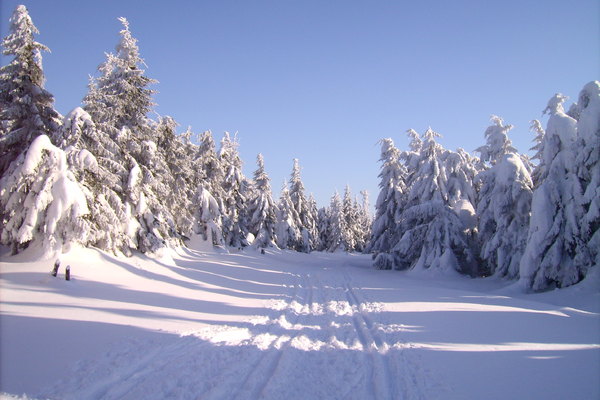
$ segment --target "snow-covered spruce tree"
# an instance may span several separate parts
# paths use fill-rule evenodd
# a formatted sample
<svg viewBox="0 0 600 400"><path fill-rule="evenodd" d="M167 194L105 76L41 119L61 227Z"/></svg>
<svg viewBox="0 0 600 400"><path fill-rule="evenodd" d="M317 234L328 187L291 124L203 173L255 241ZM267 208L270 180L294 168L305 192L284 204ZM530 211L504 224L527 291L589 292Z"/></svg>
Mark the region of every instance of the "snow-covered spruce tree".
<svg viewBox="0 0 600 400"><path fill-rule="evenodd" d="M66 153L54 146L46 135L39 135L33 141L26 151L22 152L0 180L0 193L1 227L0 237L2 244L11 245L14 254L34 241L42 244L48 256L66 249L72 242L86 243L86 234L89 230L88 221L82 217L89 213L85 196L68 166ZM93 169L97 167L94 157L83 155L81 162Z"/></svg>
<svg viewBox="0 0 600 400"><path fill-rule="evenodd" d="M152 97L153 91L147 87L156 81L145 76L143 68L145 64L139 53L137 41L131 34L127 20L123 18L118 18L124 27L120 32L121 38L117 46L115 54L108 54L106 62L99 67L101 75L90 85L90 91L84 100L86 109L92 117L98 128L111 136L119 146L124 156L120 162L130 172L123 183L122 195L125 206L125 213L128 219L126 223L131 247L136 248L143 252L153 252L178 238L173 217L163 200L169 191L168 184L169 170L165 160L157 146L156 125L147 116L153 105Z"/></svg>
<svg viewBox="0 0 600 400"><path fill-rule="evenodd" d="M194 209L194 232L200 235L205 241L210 240L214 246L220 246L224 245L221 224L221 210L217 201L207 189L200 185L194 198L193 202L195 206Z"/></svg>
<svg viewBox="0 0 600 400"><path fill-rule="evenodd" d="M461 171L456 161L462 159L458 153L451 154L436 142L436 138L441 136L429 128L423 136L423 142L415 162L416 168L408 183L408 192L405 205L396 219L401 237L393 249L394 260L398 269L414 268L419 269L435 269L447 271L455 271L472 274L476 274L476 261L466 226L455 210L468 210L468 200L465 196L466 184L462 182L467 174Z"/></svg>
<svg viewBox="0 0 600 400"><path fill-rule="evenodd" d="M249 232L253 234L255 238L252 247L259 248L276 247L276 238L275 231L277 220L277 208L271 194L270 180L264 168L264 162L262 154L258 154L257 159L257 168L254 174L252 195L248 203L249 227Z"/></svg>
<svg viewBox="0 0 600 400"><path fill-rule="evenodd" d="M337 192L337 190L332 197L329 208L330 212L328 241L327 246L327 251L331 252L342 251L348 251L348 243L346 242L345 231L347 231L346 222L344 217L342 200Z"/></svg>
<svg viewBox="0 0 600 400"><path fill-rule="evenodd" d="M322 251L326 251L328 247L328 243L330 242L329 233L330 235L330 211L329 207L323 207L318 210L317 225L319 233L319 246L316 250Z"/></svg>
<svg viewBox="0 0 600 400"><path fill-rule="evenodd" d="M583 200L581 184L575 170L575 146L577 131L577 121L565 114L563 106L566 97L559 93L551 98L545 111L550 114L543 140L540 163L545 169L545 174L539 174L543 179L535 189L533 194L531 215L527 246L520 263L520 284L526 289L537 291L555 287L565 287L579 282L587 272L574 262L576 251L581 242L580 222L584 215L582 204Z"/></svg>
<svg viewBox="0 0 600 400"><path fill-rule="evenodd" d="M368 191L364 190L360 192L362 196L362 202L359 206L358 202L355 202L355 208L358 214L357 234L356 243L356 250L361 252L365 252L371 233L371 228L372 222L370 214L369 205L369 196Z"/></svg>
<svg viewBox="0 0 600 400"><path fill-rule="evenodd" d="M391 269L395 267L396 263L392 254L392 250L399 238L395 218L400 211L404 201L403 198L406 189L404 179L406 174L406 170L400 161L400 152L394 145L392 138L381 139L381 154L380 161L382 162L381 171L379 175L380 181L379 185L380 191L376 204L376 213L372 228L370 243L367 247L367 252L373 253L374 266L379 269Z"/></svg>
<svg viewBox="0 0 600 400"><path fill-rule="evenodd" d="M299 220L299 218L291 200L287 182L284 181L277 207L278 209L276 232L277 246L282 249L297 249L302 241L302 236L301 231L297 224Z"/></svg>
<svg viewBox="0 0 600 400"><path fill-rule="evenodd" d="M217 153L215 143L211 131L206 131L200 135L198 151L196 155L196 163L198 172L200 173L199 180L203 187L210 192L217 202L222 211L223 207L223 200L225 195L222 187L225 177L225 173L220 158Z"/></svg>
<svg viewBox="0 0 600 400"><path fill-rule="evenodd" d="M600 81L592 81L585 85L579 95L577 105L577 113L578 117L577 128L578 135L576 164L577 168L577 174L582 184L583 198L583 208L584 214L580 224L581 242L577 245L575 262L576 268L584 273L592 266L600 264Z"/></svg>
<svg viewBox="0 0 600 400"><path fill-rule="evenodd" d="M304 193L304 186L300 176L300 168L298 159L294 159L293 169L291 174L289 195L290 197L291 203L295 211L296 212L292 214L295 219L294 224L298 227L301 236L299 241L295 244L295 250L302 252L311 252L311 246L310 227L312 227L314 223L311 219L310 209Z"/></svg>
<svg viewBox="0 0 600 400"><path fill-rule="evenodd" d="M309 234L310 240L310 246L312 250L321 248L320 237L318 225L318 210L316 200L311 192L308 199L308 207L309 217L307 220L308 225L307 228Z"/></svg>
<svg viewBox="0 0 600 400"><path fill-rule="evenodd" d="M484 131L488 143L476 150L481 153L481 161L486 163L490 168L479 173L476 179L480 185L477 207L478 223L478 235L480 246L480 256L485 265L486 273L501 277L512 279L518 278L519 264L527 242L533 185L530 175L522 160L507 135L513 125L503 125L502 119L496 116L491 117L493 124Z"/></svg>
<svg viewBox="0 0 600 400"><path fill-rule="evenodd" d="M118 19L124 27L120 32L121 38L115 49L115 54L109 53L105 62L99 66L100 76L91 83L90 91L84 100L85 108L90 114L95 122L109 125L119 131L126 125L135 136L131 137L121 137L122 140L134 139L134 143L139 146L138 142L152 138L152 136L147 115L154 105L152 97L155 91L147 87L158 82L145 76L142 68L145 64L139 53L137 41L131 34L128 21L122 17Z"/></svg>
<svg viewBox="0 0 600 400"><path fill-rule="evenodd" d="M119 148L107 134L97 129L89 114L81 108L77 107L66 116L62 126L55 138L55 142L66 152L70 167L81 186L85 195L90 213L88 217L90 224L90 230L87 244L106 250L114 252L120 251L127 253L128 243L125 223L126 219L124 205L119 195L122 191L122 182L129 172L117 161L121 157ZM90 168L90 157L94 158L97 164L94 168Z"/></svg>
<svg viewBox="0 0 600 400"><path fill-rule="evenodd" d="M34 40L34 34L39 33L32 21L25 6L19 4L14 11L10 20L10 33L2 41L3 52L4 56L14 56L10 63L0 68L0 178L6 173L11 163L16 160L23 150L28 148L35 138L40 135L53 136L60 126L60 116L53 107L54 98L44 87L44 75L42 65L41 51L50 51L47 47Z"/></svg>
<svg viewBox="0 0 600 400"><path fill-rule="evenodd" d="M226 131L221 142L221 148L219 156L221 165L224 171L224 179L222 183L223 193L224 191L222 215L223 213L223 224L222 229L226 245L237 248L241 248L248 245L247 239L248 233L247 197L248 193L248 183L242 172L242 163L237 148L238 146L237 137L232 138Z"/></svg>
<svg viewBox="0 0 600 400"><path fill-rule="evenodd" d="M547 167L544 163L544 159L543 155L544 151L544 141L545 131L540 121L538 120L531 120L530 131L535 133L536 135L534 139L535 144L530 150L536 151L532 158L538 160L538 164L535 166L531 172L532 181L535 188L537 188L545 178L547 174Z"/></svg>
<svg viewBox="0 0 600 400"><path fill-rule="evenodd" d="M156 128L157 148L161 159L166 161L167 172L161 178L167 191L164 201L173 217L177 233L181 236L188 237L192 232L193 224L192 201L197 185L194 184L191 152L188 149L189 140L177 135L176 130L177 122L169 116L159 118Z"/></svg>
<svg viewBox="0 0 600 400"><path fill-rule="evenodd" d="M480 153L480 160L488 165L494 165L503 159L506 154L517 154L517 149L512 146L512 142L508 137L508 132L513 129L513 125L504 125L503 119L493 114L490 118L493 124L488 127L484 133L486 140L486 144L476 149L476 151Z"/></svg>
<svg viewBox="0 0 600 400"><path fill-rule="evenodd" d="M342 239L346 250L350 252L354 251L356 248L357 237L360 229L358 225L359 221L358 211L355 206L355 202L353 201L351 191L349 185L346 185L342 202L342 215L344 219L344 228L342 232Z"/></svg>
<svg viewBox="0 0 600 400"><path fill-rule="evenodd" d="M414 129L410 129L405 132L410 140L409 145L409 150L400 152L399 157L407 171L407 178L408 176L408 171L414 171L416 168L419 161L419 156L423 143L420 135Z"/></svg>

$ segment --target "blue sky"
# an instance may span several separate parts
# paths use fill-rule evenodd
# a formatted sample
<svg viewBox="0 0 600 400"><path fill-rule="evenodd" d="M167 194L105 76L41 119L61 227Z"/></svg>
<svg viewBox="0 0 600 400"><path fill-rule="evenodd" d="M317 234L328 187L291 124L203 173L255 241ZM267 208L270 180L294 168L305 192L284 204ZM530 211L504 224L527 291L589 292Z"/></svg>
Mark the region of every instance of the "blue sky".
<svg viewBox="0 0 600 400"><path fill-rule="evenodd" d="M276 197L291 171L293 158L299 158L306 191L314 193L320 207L327 204L335 188L341 192L348 183L355 194L367 188L374 204L378 192L379 152L378 139L390 136L400 148L407 148L406 130L412 128L422 133L430 126L444 136L439 142L451 149L462 147L470 152L485 142L483 135L491 114L497 114L515 126L510 138L521 152L531 148L530 119L539 118L550 96L559 91L575 100L584 83L600 78L600 4L597 0L557 1L340 1L112 1L55 0L23 1L1 0L0 5L1 35L6 36L10 14L17 4L25 4L40 32L36 39L53 51L44 55L45 87L55 95L57 110L64 114L79 105L86 92L88 77L118 43L120 26L117 17L126 16L148 67L145 74L157 80L156 112L176 118L182 132L190 124L196 133L210 129L218 141L224 131L237 132L247 177L253 174L256 154L262 151Z"/></svg>

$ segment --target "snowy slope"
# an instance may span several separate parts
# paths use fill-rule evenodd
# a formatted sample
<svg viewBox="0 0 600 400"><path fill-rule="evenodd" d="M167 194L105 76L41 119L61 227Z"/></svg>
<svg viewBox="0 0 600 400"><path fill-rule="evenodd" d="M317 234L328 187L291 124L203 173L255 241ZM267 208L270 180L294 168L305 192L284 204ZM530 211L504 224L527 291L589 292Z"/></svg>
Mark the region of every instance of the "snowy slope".
<svg viewBox="0 0 600 400"><path fill-rule="evenodd" d="M269 251L264 255L254 251L226 254L196 244L195 249L181 249L157 261L139 255L126 259L87 249L74 249L62 258L63 266L71 264L73 281L50 277L51 261L36 261L35 250L15 257L3 257L0 272L1 297L0 320L1 348L0 390L8 398L99 399L320 399L587 399L600 398L600 297L597 271L575 288L527 296L501 281L372 270L369 256L358 255Z"/></svg>

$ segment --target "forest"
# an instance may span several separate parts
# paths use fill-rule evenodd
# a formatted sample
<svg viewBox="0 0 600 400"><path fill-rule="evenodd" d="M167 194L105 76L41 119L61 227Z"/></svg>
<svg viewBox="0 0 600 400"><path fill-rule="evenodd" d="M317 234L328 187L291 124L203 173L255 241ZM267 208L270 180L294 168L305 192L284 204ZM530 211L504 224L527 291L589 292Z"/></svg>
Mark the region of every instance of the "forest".
<svg viewBox="0 0 600 400"><path fill-rule="evenodd" d="M379 187L374 216L370 216L367 193L360 202L347 187L343 196L335 192L329 205L319 208L312 196L307 196L297 159L278 199L274 199L262 155L258 154L253 178L243 176L236 135L224 134L218 147L211 131L177 133L177 121L166 115L152 120L154 80L145 75L144 62L126 19L121 17L120 41L99 67L81 104L63 117L53 108L54 96L45 89L41 53L50 50L33 38L38 32L24 6L17 7L10 20L10 33L2 42L3 52L13 60L0 68L0 241L16 254L33 244L43 246L49 255L67 251L73 243L117 254L155 253L166 247L184 245L193 234L224 248L280 248L302 252L325 251L365 252L372 254L375 269L427 269L476 277L493 276L518 281L524 290L540 291L578 284L600 258L600 81L585 83L575 102L565 111L566 96L557 94L550 98L544 112L549 116L545 127L535 119L530 126L535 135L532 158L515 150L508 136L512 126L495 115L484 134L485 143L472 155L461 149L448 151L437 141L440 135L431 129L421 134L409 129L410 147L403 152L388 138L381 140Z"/></svg>

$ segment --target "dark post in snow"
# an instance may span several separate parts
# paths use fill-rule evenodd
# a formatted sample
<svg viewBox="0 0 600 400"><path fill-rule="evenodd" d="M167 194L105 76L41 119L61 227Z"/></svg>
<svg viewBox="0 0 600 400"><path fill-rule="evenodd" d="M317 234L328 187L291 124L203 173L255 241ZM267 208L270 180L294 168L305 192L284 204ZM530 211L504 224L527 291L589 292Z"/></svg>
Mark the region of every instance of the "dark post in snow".
<svg viewBox="0 0 600 400"><path fill-rule="evenodd" d="M60 266L60 261L61 260L57 259L52 270L51 275L55 277L57 276L57 273Z"/></svg>
<svg viewBox="0 0 600 400"><path fill-rule="evenodd" d="M70 281L70 266L69 264L66 268L65 275L65 279L68 281Z"/></svg>

